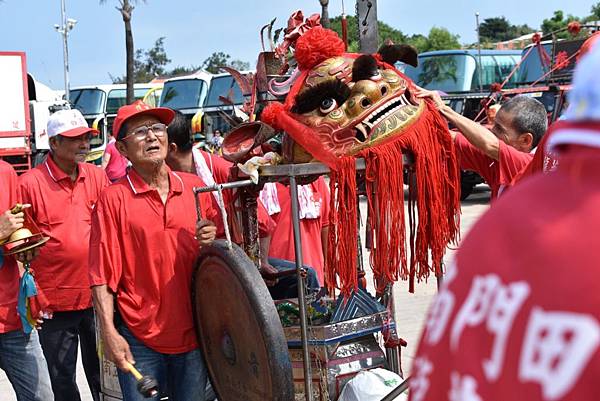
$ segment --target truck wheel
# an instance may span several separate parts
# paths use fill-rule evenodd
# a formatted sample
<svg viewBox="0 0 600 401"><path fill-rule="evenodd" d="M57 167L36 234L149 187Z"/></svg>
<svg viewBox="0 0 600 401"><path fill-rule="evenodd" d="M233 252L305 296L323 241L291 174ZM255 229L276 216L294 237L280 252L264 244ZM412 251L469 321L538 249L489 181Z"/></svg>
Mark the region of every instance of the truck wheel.
<svg viewBox="0 0 600 401"><path fill-rule="evenodd" d="M467 182L466 183L463 179L463 182L461 182L461 190L460 199L461 201L467 199L472 193L474 189L475 185L471 183Z"/></svg>

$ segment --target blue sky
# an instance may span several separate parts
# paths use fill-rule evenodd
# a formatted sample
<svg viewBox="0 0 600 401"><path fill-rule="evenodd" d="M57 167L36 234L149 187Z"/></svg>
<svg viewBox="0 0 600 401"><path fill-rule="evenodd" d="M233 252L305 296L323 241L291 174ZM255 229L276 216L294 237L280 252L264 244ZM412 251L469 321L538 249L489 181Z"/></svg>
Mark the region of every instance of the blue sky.
<svg viewBox="0 0 600 401"><path fill-rule="evenodd" d="M196 0L147 0L146 4L139 0L133 15L134 44L136 48L149 48L160 36L165 36L165 47L173 66L199 64L214 51L223 51L235 58L254 63L260 47L259 28L277 16L276 27L283 26L292 12L301 8L306 15L320 11L319 0L222 0L218 1ZM567 14L582 16L588 15L591 7L597 1L569 0L504 0L500 1L478 0L422 0L416 1L378 0L378 18L407 34L421 33L426 34L432 26L442 26L459 35L462 43L476 41L474 13L478 11L482 19L504 15L512 24L527 24L537 29L543 19L551 17L554 10L561 9ZM103 5L97 0L67 0L67 16L79 21L69 38L71 85L110 83L109 73L122 76L125 70L124 26L120 14L115 8L118 0L107 0ZM27 55L28 69L37 79L55 89L64 88L61 36L52 27L60 22L60 0L3 0L0 4L0 51L25 51ZM342 0L330 0L330 16L341 14ZM345 0L346 14L353 12L356 1Z"/></svg>

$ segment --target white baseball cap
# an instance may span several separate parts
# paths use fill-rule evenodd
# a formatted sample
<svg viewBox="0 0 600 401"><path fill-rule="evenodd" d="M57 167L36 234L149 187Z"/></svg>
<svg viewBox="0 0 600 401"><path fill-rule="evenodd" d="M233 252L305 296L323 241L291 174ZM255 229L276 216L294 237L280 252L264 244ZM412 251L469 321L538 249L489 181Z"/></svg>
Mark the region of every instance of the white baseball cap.
<svg viewBox="0 0 600 401"><path fill-rule="evenodd" d="M76 109L71 109L69 110L60 110L50 115L47 125L47 133L49 138L59 135L67 137L76 137L90 132L93 135L98 135L99 131L89 127L86 121L80 111Z"/></svg>

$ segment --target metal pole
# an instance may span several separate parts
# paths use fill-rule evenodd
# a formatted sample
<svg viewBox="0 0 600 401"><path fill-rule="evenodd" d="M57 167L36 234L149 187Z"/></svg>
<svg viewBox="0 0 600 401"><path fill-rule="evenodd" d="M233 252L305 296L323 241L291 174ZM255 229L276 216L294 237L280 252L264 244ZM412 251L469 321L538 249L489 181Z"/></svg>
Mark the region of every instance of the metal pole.
<svg viewBox="0 0 600 401"><path fill-rule="evenodd" d="M305 397L306 401L312 401L312 386L311 363L307 333L307 321L305 293L305 285L302 272L303 261L302 258L302 248L300 228L297 182L295 176L289 176L290 186L291 208L294 239L295 261L298 284L298 291L301 333L301 339L303 351L304 384L305 388Z"/></svg>
<svg viewBox="0 0 600 401"><path fill-rule="evenodd" d="M377 52L379 35L378 31L377 12L377 0L356 0L356 15L358 27L358 35L360 50L362 53L373 54Z"/></svg>
<svg viewBox="0 0 600 401"><path fill-rule="evenodd" d="M477 38L478 58L478 62L479 66L477 67L479 80L479 88L480 92L483 92L482 73L481 49L480 36L479 11L475 13L476 18L477 32Z"/></svg>
<svg viewBox="0 0 600 401"><path fill-rule="evenodd" d="M65 0L61 0L61 31L63 38L63 50L64 72L65 98L68 103L69 100L69 76L68 53L68 32L66 12Z"/></svg>
<svg viewBox="0 0 600 401"><path fill-rule="evenodd" d="M409 388L409 382L410 378L405 379L403 382L384 397L381 401L391 401L393 400Z"/></svg>

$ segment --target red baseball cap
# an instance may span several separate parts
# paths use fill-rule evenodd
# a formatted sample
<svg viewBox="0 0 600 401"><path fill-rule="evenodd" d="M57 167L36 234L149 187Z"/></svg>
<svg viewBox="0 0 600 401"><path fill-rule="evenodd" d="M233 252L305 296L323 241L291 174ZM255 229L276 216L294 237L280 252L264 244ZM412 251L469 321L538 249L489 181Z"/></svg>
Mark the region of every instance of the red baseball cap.
<svg viewBox="0 0 600 401"><path fill-rule="evenodd" d="M161 123L168 124L172 121L175 115L174 111L168 108L152 107L140 100L138 100L131 104L120 107L114 121L112 130L113 136L117 139L122 139L118 137L120 129L127 120L135 116L144 115L149 115L158 118Z"/></svg>

